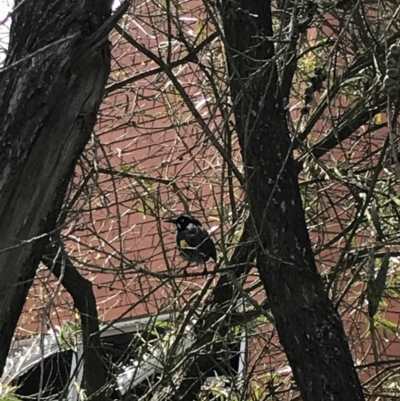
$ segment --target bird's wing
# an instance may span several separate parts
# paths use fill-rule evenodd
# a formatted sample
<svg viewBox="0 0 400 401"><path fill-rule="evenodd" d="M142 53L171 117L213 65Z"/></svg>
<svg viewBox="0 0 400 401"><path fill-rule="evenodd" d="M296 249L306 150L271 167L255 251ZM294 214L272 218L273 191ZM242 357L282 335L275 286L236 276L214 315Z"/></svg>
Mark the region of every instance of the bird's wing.
<svg viewBox="0 0 400 401"><path fill-rule="evenodd" d="M209 256L216 261L216 252L215 245L208 233L203 227L195 226L188 226L186 233L185 239L186 244L190 247L197 248L199 252ZM180 247L184 248L182 241L185 241L181 239Z"/></svg>
<svg viewBox="0 0 400 401"><path fill-rule="evenodd" d="M204 228L190 224L186 229L183 235L180 236L179 241L179 246L183 248L188 247L196 248L202 245L207 239L209 237L207 232Z"/></svg>

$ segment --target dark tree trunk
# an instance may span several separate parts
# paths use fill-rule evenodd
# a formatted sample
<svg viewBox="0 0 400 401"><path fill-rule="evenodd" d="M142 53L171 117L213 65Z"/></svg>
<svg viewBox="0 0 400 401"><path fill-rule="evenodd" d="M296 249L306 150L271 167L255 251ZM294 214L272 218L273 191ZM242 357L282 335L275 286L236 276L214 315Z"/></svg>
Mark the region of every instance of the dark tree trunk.
<svg viewBox="0 0 400 401"><path fill-rule="evenodd" d="M0 74L0 194L0 306L0 376L3 370L12 337L37 267L48 241L46 234L56 229L56 222L68 183L73 173L75 163L91 134L109 73L110 57L104 24L111 12L111 0L88 0L76 1L54 0L24 0L17 2L13 17L9 51L4 70Z"/></svg>
<svg viewBox="0 0 400 401"><path fill-rule="evenodd" d="M246 189L251 211L260 241L257 256L258 269L269 299L269 304L275 318L280 340L287 355L296 383L305 401L364 400L363 393L353 363L340 317L324 290L321 279L317 271L307 230L291 148L291 144L274 61L274 43L267 39L273 37L270 0L224 0L220 4L230 78L231 93L233 97L237 131L246 168Z"/></svg>
<svg viewBox="0 0 400 401"><path fill-rule="evenodd" d="M107 400L105 393L107 379L104 362L102 358L100 336L100 330L98 317L96 300L91 282L83 277L77 270L66 253L61 244L54 243L46 248L46 253L41 260L61 282L64 287L72 297L74 304L80 315L82 330L84 373L84 386L87 397L96 394L96 400L99 401Z"/></svg>

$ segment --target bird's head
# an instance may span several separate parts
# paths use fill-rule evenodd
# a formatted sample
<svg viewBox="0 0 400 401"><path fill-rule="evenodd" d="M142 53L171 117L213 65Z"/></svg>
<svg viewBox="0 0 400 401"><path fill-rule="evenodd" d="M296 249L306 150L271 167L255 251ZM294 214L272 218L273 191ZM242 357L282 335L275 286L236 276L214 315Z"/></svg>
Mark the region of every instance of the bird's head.
<svg viewBox="0 0 400 401"><path fill-rule="evenodd" d="M177 228L179 231L184 230L186 229L189 224L194 224L200 226L201 226L201 223L196 219L188 215L182 214L180 215L175 217L171 217L164 220L164 221L169 222L175 224Z"/></svg>

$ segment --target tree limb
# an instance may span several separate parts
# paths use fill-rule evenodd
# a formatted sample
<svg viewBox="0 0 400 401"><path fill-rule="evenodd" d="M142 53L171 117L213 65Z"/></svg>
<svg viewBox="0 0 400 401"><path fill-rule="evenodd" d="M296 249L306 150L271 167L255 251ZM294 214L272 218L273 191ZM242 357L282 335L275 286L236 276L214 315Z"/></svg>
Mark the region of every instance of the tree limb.
<svg viewBox="0 0 400 401"><path fill-rule="evenodd" d="M102 401L106 399L104 392L107 380L103 361L101 355L100 330L99 325L96 300L93 290L92 283L84 278L77 270L69 258L64 249L58 250L62 245L52 244L47 247L46 253L41 260L60 281L73 299L75 307L80 313L82 328L83 351L85 388L88 396L96 395L96 400Z"/></svg>
<svg viewBox="0 0 400 401"><path fill-rule="evenodd" d="M304 401L319 401L324 400L341 401L345 399L364 400L362 389L356 373L340 317L326 293L316 266L307 229L292 153L292 148L282 99L277 90L277 75L274 50L271 5L271 1L243 0L231 1L225 0L220 2L220 8L225 36L231 90L237 131L246 173L246 189L251 215L258 233L257 264L261 279L266 290L280 340L292 369L294 378Z"/></svg>

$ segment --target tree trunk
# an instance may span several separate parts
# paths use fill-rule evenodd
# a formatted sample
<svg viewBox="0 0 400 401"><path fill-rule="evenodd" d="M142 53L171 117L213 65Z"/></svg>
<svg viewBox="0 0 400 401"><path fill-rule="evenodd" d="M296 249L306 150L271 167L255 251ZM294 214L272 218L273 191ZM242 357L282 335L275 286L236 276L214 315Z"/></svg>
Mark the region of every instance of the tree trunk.
<svg viewBox="0 0 400 401"><path fill-rule="evenodd" d="M96 395L96 401L103 401L108 399L105 394L107 379L104 362L101 351L102 347L100 339L100 329L97 310L97 306L92 283L81 275L73 264L63 248L62 244L56 242L47 246L45 255L43 255L42 261L61 282L64 287L72 297L74 304L80 315L82 332L84 371L84 386L87 396L91 396Z"/></svg>
<svg viewBox="0 0 400 401"><path fill-rule="evenodd" d="M305 220L292 154L291 143L278 81L274 56L274 43L268 39L273 37L270 0L223 0L220 8L225 39L231 92L233 98L237 132L246 169L246 192L260 243L257 252L257 264L276 323L280 341L286 353L296 382L305 401L363 400L363 393L353 363L340 317L324 290L320 276L317 271Z"/></svg>
<svg viewBox="0 0 400 401"><path fill-rule="evenodd" d="M109 47L103 27L111 12L111 0L83 0L78 2L33 0L16 1L11 29L10 46L4 70L0 73L0 144L1 148L0 159L0 307L0 371L1 375L14 331L37 267L48 241L47 234L56 228L56 222L68 183L73 173L76 161L90 137L101 101L109 71L110 60Z"/></svg>

